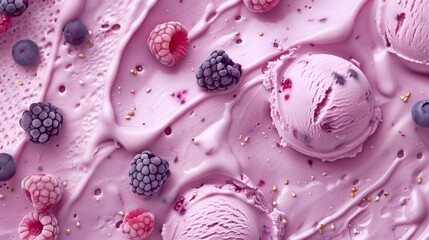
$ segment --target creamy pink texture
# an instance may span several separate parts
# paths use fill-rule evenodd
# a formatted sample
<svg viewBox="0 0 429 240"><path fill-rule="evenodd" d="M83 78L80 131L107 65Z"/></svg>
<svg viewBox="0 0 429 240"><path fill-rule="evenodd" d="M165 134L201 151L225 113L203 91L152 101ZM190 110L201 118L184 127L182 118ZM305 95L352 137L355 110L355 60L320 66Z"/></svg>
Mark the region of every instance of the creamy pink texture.
<svg viewBox="0 0 429 240"><path fill-rule="evenodd" d="M383 35L378 32L376 21L379 15L377 5L380 1L358 0L354 1L328 0L281 1L274 9L265 13L252 13L238 0L213 0L83 1L50 0L46 1L30 1L30 9L16 20L7 35L0 36L0 114L0 151L12 154L18 163L17 174L9 181L0 184L0 239L18 239L18 224L33 208L20 189L20 182L25 177L42 171L59 177L65 186L62 200L50 211L58 218L60 239L123 239L119 226L123 217L119 212L141 208L148 209L156 215L155 229L149 239L160 240L163 226L180 196L200 185L241 178L244 173L256 184L269 204L286 214L286 239L428 239L429 165L428 154L429 130L418 127L412 121L410 111L415 102L428 98L427 77L404 68L404 63L388 51ZM279 147L280 139L270 116L269 95L262 83L267 64L298 45L302 52L330 54L346 59L356 59L369 82L377 106L382 110L383 119L376 132L365 141L362 152L353 158L326 163L288 148ZM129 190L127 172L132 157L146 148L170 161L171 177L156 198L143 199ZM243 74L240 85L234 90L212 94L201 92L196 83L195 70L213 49L224 49L234 61L243 65ZM50 101L64 110L64 126L59 136L43 146L27 142L19 125L20 114L34 101ZM159 63L151 54L146 42L150 32L156 25L172 20L181 22L189 32L190 48L182 61L170 68ZM41 48L42 58L38 67L28 69L17 66L13 61L10 53L13 43L22 38L32 38ZM76 18L81 19L91 29L93 44L74 48L65 43L61 32L65 23ZM144 69L135 75L129 71L139 65ZM136 110L130 120L124 118L134 106ZM409 91L410 95L407 102L400 101Z"/></svg>
<svg viewBox="0 0 429 240"><path fill-rule="evenodd" d="M303 54L297 57L284 56L278 61L269 63L264 83L271 92L271 115L273 119L273 123L282 138L282 144L289 146L307 155L329 161L347 157L353 157L362 150L363 143L376 129L381 119L381 113L379 108L374 108L374 99L368 81L363 73L349 61L332 55L324 54Z"/></svg>

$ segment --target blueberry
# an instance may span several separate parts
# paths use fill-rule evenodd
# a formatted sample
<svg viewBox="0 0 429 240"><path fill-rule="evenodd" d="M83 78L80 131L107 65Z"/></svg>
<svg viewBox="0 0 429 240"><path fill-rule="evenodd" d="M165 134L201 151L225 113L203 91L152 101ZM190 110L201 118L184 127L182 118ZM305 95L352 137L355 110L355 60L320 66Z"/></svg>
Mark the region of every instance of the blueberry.
<svg viewBox="0 0 429 240"><path fill-rule="evenodd" d="M429 100L423 100L418 102L413 106L412 111L412 117L415 123L420 126L423 127L428 128L429 126Z"/></svg>
<svg viewBox="0 0 429 240"><path fill-rule="evenodd" d="M11 155L4 153L0 153L0 181L6 181L10 179L15 175L16 171L16 165Z"/></svg>
<svg viewBox="0 0 429 240"><path fill-rule="evenodd" d="M20 65L25 66L33 65L37 64L40 58L40 55L39 48L36 43L30 40L26 39L25 40L21 40L15 43L12 49L12 55L15 62Z"/></svg>
<svg viewBox="0 0 429 240"><path fill-rule="evenodd" d="M64 28L64 35L65 39L69 44L74 45L79 45L83 43L88 33L88 28L79 20L74 20L67 23Z"/></svg>

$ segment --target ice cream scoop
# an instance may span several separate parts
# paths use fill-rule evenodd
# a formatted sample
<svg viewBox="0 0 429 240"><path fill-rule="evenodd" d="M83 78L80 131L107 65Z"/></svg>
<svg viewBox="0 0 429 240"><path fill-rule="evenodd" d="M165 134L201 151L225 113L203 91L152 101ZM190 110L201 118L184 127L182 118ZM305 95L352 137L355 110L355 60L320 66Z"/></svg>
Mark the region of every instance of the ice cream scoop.
<svg viewBox="0 0 429 240"><path fill-rule="evenodd" d="M416 70L428 73L429 71L429 25L427 24L429 21L429 16L427 10L429 7L429 1L423 1L411 0L409 1L379 1L378 15L377 19L379 32L385 40L389 52L393 53L405 60L406 64Z"/></svg>
<svg viewBox="0 0 429 240"><path fill-rule="evenodd" d="M194 188L188 191L182 199L181 208L171 212L168 217L167 222L163 225L163 229L162 233L163 239L175 240L202 239L208 240L231 239L265 240L272 239L283 239L284 233L284 224L281 223L284 218L284 214L270 207L265 200L261 192L254 188L241 182L235 181L222 185L206 184L199 188Z"/></svg>
<svg viewBox="0 0 429 240"><path fill-rule="evenodd" d="M306 54L299 56L293 56L285 55L275 62L270 62L265 77L264 84L271 92L270 100L273 123L282 139L282 144L291 147L304 154L327 161L348 157L352 157L362 150L363 143L376 129L381 118L381 110L374 106L374 100L368 80L362 71L349 61L333 55L323 54Z"/></svg>

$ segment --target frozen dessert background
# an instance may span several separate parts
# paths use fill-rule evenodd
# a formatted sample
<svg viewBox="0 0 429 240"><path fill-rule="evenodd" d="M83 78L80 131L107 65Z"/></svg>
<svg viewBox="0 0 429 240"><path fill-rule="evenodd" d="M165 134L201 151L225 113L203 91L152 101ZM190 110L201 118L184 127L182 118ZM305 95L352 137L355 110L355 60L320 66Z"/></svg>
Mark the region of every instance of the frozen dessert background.
<svg viewBox="0 0 429 240"><path fill-rule="evenodd" d="M239 0L183 1L30 1L30 8L22 17L15 19L9 33L0 37L1 74L0 79L0 111L3 117L0 123L0 151L12 154L17 162L17 173L11 180L0 184L0 239L18 238L17 228L23 216L33 209L19 188L22 178L43 171L59 177L65 187L61 200L51 211L58 219L60 239L118 239L122 237L119 227L124 213L136 208L150 209L155 215L155 228L150 239L161 239L162 226L167 220L176 201L189 190L204 183L214 182L219 177L239 179L243 172L254 182L272 207L286 213L286 239L375 239L428 238L428 131L414 124L410 113L414 102L428 98L427 77L406 69L397 55L389 53L383 36L379 35L375 18L378 1L282 1L268 13L253 13ZM268 99L269 93L262 84L267 62L276 60L289 49L298 46L300 53L320 53L336 55L344 59L354 59L369 81L376 105L383 112L383 118L374 134L366 140L358 156L327 163L280 145L281 140L272 124ZM171 177L156 198L145 199L134 194L129 189L127 172L130 160L145 148L169 160ZM195 78L195 69L214 49L225 49L234 61L242 64L243 74L239 86L233 91L210 94L200 91ZM19 118L30 103L41 100L51 102L64 109L64 123L61 134L44 146L27 142L19 125ZM190 48L181 62L170 69L155 60L146 44L148 34L157 25L171 20L179 21L189 30ZM39 67L23 68L15 64L10 53L13 43L24 38L31 38L42 48ZM85 22L92 33L93 44L73 47L65 43L62 34L63 25L76 17ZM133 69L140 69L134 75L129 71Z"/></svg>

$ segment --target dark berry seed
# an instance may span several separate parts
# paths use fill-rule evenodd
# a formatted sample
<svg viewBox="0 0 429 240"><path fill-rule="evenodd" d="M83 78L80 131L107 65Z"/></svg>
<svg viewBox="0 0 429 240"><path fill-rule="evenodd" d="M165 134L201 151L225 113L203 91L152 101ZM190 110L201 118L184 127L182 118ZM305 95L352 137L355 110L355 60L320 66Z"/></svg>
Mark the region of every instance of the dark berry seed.
<svg viewBox="0 0 429 240"><path fill-rule="evenodd" d="M415 123L420 126L423 127L428 128L429 126L429 100L423 100L418 102L413 106L412 111L412 117Z"/></svg>
<svg viewBox="0 0 429 240"><path fill-rule="evenodd" d="M34 65L38 63L40 56L39 48L36 43L30 40L26 39L27 40L21 40L15 43L12 49L12 55L15 62L20 65L25 66Z"/></svg>
<svg viewBox="0 0 429 240"><path fill-rule="evenodd" d="M27 0L0 0L0 13L10 17L17 17L22 15L28 7L29 5L29 1Z"/></svg>
<svg viewBox="0 0 429 240"><path fill-rule="evenodd" d="M10 179L15 175L16 171L16 165L11 155L4 153L0 153L0 181L6 181Z"/></svg>
<svg viewBox="0 0 429 240"><path fill-rule="evenodd" d="M74 20L67 23L64 28L64 35L65 39L69 44L74 45L78 45L82 44L85 40L88 33L88 29L85 24L84 24L79 20Z"/></svg>

